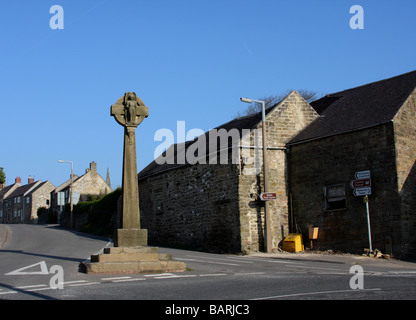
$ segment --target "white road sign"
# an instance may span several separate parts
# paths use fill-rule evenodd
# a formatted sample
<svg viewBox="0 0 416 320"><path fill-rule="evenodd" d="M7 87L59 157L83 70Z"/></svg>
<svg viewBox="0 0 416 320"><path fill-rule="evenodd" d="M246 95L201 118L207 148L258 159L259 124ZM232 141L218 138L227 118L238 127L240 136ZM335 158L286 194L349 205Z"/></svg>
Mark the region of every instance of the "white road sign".
<svg viewBox="0 0 416 320"><path fill-rule="evenodd" d="M361 188L357 188L353 190L354 197L355 196L360 196L371 195L371 187L363 187Z"/></svg>
<svg viewBox="0 0 416 320"><path fill-rule="evenodd" d="M370 170L366 170L364 171L360 171L355 173L355 178L358 179L369 179L370 177Z"/></svg>

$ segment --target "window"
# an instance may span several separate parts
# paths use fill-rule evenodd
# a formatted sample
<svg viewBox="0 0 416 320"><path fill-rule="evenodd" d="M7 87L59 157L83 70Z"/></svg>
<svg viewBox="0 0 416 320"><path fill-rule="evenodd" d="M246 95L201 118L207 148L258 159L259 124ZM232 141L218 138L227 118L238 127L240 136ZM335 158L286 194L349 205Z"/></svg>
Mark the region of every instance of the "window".
<svg viewBox="0 0 416 320"><path fill-rule="evenodd" d="M30 202L30 197L26 197L26 204L29 204Z"/></svg>
<svg viewBox="0 0 416 320"><path fill-rule="evenodd" d="M327 210L335 210L346 209L346 201L345 188L345 184L338 184L334 185L324 186L325 208Z"/></svg>

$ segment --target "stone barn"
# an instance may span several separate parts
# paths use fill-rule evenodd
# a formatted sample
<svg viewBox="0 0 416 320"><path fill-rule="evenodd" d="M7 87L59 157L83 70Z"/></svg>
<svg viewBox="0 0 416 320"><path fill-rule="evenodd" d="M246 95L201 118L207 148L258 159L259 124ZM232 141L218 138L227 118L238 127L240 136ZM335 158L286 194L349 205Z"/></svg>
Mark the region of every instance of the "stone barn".
<svg viewBox="0 0 416 320"><path fill-rule="evenodd" d="M272 220L272 246L277 249L289 232L302 233L305 245L309 245L308 226L313 225L319 227L318 239L314 240L314 248L339 250L357 253L369 247L366 208L361 194L356 195L350 185L357 172L366 171L370 173L370 192L368 199L373 247L399 258L416 257L416 180L415 176L416 144L416 71L405 74L325 96L309 104L295 91L266 111L268 167L271 190L277 193L277 200L270 201ZM140 172L138 176L142 227L149 230L149 243L164 246L172 246L219 252L247 252L264 250L264 202L258 198L263 189L263 175L261 133L262 122L260 113L235 119L208 132L192 141L171 146L157 159Z"/></svg>

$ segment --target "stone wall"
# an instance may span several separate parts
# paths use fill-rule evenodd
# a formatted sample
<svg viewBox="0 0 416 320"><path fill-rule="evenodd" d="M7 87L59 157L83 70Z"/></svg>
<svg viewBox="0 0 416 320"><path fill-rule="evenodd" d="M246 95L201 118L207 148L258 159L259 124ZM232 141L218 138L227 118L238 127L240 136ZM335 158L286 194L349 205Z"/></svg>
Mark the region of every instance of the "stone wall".
<svg viewBox="0 0 416 320"><path fill-rule="evenodd" d="M176 246L221 252L250 252L264 249L264 202L258 200L259 193L263 192L262 127L261 122L249 136L241 140L241 162L236 164L231 164L231 149L228 158L230 164L201 164L189 165L167 171L139 180L141 227L149 230L149 243L157 245ZM296 92L292 92L267 115L269 175L271 191L278 193L278 200L269 202L273 223L273 247L277 247L288 233L287 157L284 144L318 116L305 100Z"/></svg>
<svg viewBox="0 0 416 320"><path fill-rule="evenodd" d="M230 164L195 164L168 171L139 180L139 192L141 220L141 227L148 230L149 244L162 246L179 247L221 252L239 252L241 247L240 242L240 227L239 223L237 191L238 181L237 166Z"/></svg>
<svg viewBox="0 0 416 320"><path fill-rule="evenodd" d="M55 188L53 184L49 181L46 181L40 188L31 193L30 198L30 204L26 205L26 198L25 201L25 205L28 210L25 209L25 223L37 223L38 219L37 212L38 208L44 207L49 209L50 205L50 194Z"/></svg>
<svg viewBox="0 0 416 320"><path fill-rule="evenodd" d="M402 238L401 249L403 257L408 258L416 258L416 216L415 212L416 204L416 141L416 91L414 91L393 120L396 144L397 177L398 181L398 191L400 196L401 210L401 226Z"/></svg>
<svg viewBox="0 0 416 320"><path fill-rule="evenodd" d="M354 197L349 181L354 180L355 171L371 170L372 194L369 198L373 249L377 248L385 252L386 248L386 237L391 237L394 255L400 255L401 250L400 213L400 202L398 196L395 154L395 143L392 122L371 128L338 135L292 146L289 151L290 163L290 181L293 203L294 221L304 235L304 239L308 239L308 225L314 225L319 227L319 237L313 248L334 249L356 253L362 253L364 248L369 247L365 204L362 197ZM326 209L325 199L323 190L324 186L344 184L346 209L341 208L334 210Z"/></svg>
<svg viewBox="0 0 416 320"><path fill-rule="evenodd" d="M266 116L269 175L270 192L277 192L277 200L269 201L268 205L272 216L272 247L277 248L289 233L288 214L289 216L287 171L288 165L285 144L309 124L319 116L297 92L292 92L272 111ZM262 122L250 135L250 145L255 147L250 149L251 164L244 164L239 180L239 195L242 247L243 252L259 251L264 250L264 211L265 203L257 199L258 195L264 191L262 140Z"/></svg>

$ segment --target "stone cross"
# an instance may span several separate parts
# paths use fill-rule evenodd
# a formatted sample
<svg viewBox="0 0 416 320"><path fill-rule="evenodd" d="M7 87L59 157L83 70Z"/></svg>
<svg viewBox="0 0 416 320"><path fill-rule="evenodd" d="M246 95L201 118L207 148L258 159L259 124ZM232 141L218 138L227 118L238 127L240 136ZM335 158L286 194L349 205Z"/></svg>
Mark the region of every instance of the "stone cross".
<svg viewBox="0 0 416 320"><path fill-rule="evenodd" d="M139 196L138 190L137 169L136 149L135 130L140 123L148 116L148 109L140 98L138 98L134 92L126 92L124 96L118 99L116 103L111 106L111 114L120 125L124 127L123 173L122 184L122 195L123 199L122 206L122 229L117 229L116 240L116 246L124 246L128 247L139 246L147 246L147 230L140 229Z"/></svg>

